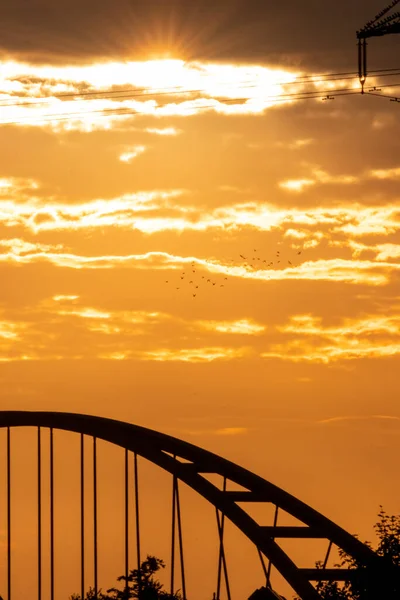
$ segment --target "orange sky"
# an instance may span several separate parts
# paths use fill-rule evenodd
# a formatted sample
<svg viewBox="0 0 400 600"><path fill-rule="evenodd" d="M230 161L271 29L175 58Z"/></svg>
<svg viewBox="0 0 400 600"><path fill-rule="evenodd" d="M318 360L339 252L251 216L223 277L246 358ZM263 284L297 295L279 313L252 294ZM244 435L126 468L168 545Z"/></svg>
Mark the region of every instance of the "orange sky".
<svg viewBox="0 0 400 600"><path fill-rule="evenodd" d="M394 476L399 448L398 365L400 350L400 300L399 105L376 97L349 96L330 101L281 99L282 94L358 87L357 79L303 84L301 77L339 71L356 71L354 30L372 15L352 21L344 26L342 38L325 38L330 66L322 69L310 46L303 55L300 34L297 52L249 59L252 35L240 36L240 49L234 53L233 29L218 60L218 44L201 29L189 59L162 40L144 36L142 46L128 55L111 47L95 56L76 45L77 33L66 26L66 39L75 44L73 53L56 51L41 30L35 53L21 43L23 27L4 50L0 71L0 359L0 409L73 411L111 417L154 428L212 450L256 472L305 501L350 531L369 539L380 503L390 513L397 513L400 486ZM399 41L382 42L380 69L392 65ZM73 94L113 90L97 99ZM113 109L129 112L124 116L101 112ZM243 594L263 581L239 587ZM197 50L204 41L209 57ZM382 7L370 3L372 14Z"/></svg>

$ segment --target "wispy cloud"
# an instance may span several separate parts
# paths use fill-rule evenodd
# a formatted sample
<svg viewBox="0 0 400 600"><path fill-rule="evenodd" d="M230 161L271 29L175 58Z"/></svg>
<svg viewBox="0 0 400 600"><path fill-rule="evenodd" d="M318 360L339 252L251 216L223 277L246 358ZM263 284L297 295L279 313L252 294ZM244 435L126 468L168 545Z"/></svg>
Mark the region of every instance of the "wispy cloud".
<svg viewBox="0 0 400 600"><path fill-rule="evenodd" d="M301 192L308 187L318 185L330 184L343 185L349 185L359 183L368 180L378 179L381 180L396 180L400 178L400 167L389 168L385 169L371 169L363 172L357 175L343 174L339 174L333 175L324 170L319 167L313 167L306 176L296 179L289 179L279 182L279 187L288 191Z"/></svg>
<svg viewBox="0 0 400 600"><path fill-rule="evenodd" d="M43 300L30 308L28 320L25 309L16 309L0 312L0 361L39 360L51 360L63 356L70 359L85 358L117 361L130 360L166 362L209 363L217 360L227 361L250 356L251 348L224 343L228 335L236 332L237 321L223 322L224 329L218 330L218 322L214 322L215 327L210 331L203 327L203 322L163 312L140 310L108 309L95 305L88 305L78 294L59 294ZM65 345L65 333L73 329L75 342ZM196 340L195 345L188 342L191 338ZM177 335L177 331L181 331L181 337ZM164 345L159 345L162 338Z"/></svg>
<svg viewBox="0 0 400 600"><path fill-rule="evenodd" d="M162 136L176 136L183 132L181 130L174 127L166 127L164 128L147 128L146 130L148 133L157 135Z"/></svg>
<svg viewBox="0 0 400 600"><path fill-rule="evenodd" d="M332 326L324 325L321 318L310 315L297 315L290 318L289 323L277 327L278 331L288 338L287 341L273 345L268 351L262 353L263 358L277 358L297 362L304 361L329 364L336 361L369 358L380 358L394 356L400 354L400 315L394 314L389 316L371 315L356 319L345 319L338 325Z"/></svg>
<svg viewBox="0 0 400 600"><path fill-rule="evenodd" d="M245 435L249 433L250 429L245 427L227 427L219 429L195 430L185 430L184 433L195 436L236 436Z"/></svg>
<svg viewBox="0 0 400 600"><path fill-rule="evenodd" d="M0 90L4 103L1 122L16 122L21 125L49 126L61 130L77 129L90 131L96 128L108 128L119 118L131 118L136 114L161 117L196 115L201 110L213 110L222 114L260 114L268 108L282 102L278 98L297 78L297 74L286 71L257 66L195 63L178 60L152 60L146 61L69 66L39 66L14 62L3 62L0 80ZM79 99L79 92L87 93L91 91L97 92L90 101ZM110 89L119 94L109 94L102 98L101 91ZM112 111L120 112L117 117ZM296 91L305 85L297 86Z"/></svg>
<svg viewBox="0 0 400 600"><path fill-rule="evenodd" d="M362 416L343 416L333 417L317 421L317 423L322 424L332 424L350 422L375 421L400 421L400 417L391 415L366 415Z"/></svg>
<svg viewBox="0 0 400 600"><path fill-rule="evenodd" d="M264 325L260 325L249 319L242 319L242 320L231 322L227 321L223 322L211 320L212 321L204 321L196 322L195 326L209 331L213 331L221 333L225 333L245 335L253 335L263 333L266 328Z"/></svg>
<svg viewBox="0 0 400 600"><path fill-rule="evenodd" d="M129 351L118 353L109 353L101 354L97 357L105 359L125 360L131 358L147 361L166 362L186 362L203 363L212 362L216 360L230 360L245 357L248 353L246 349L223 347L200 347L198 348L184 348L175 350L168 348L162 348L146 351Z"/></svg>
<svg viewBox="0 0 400 600"><path fill-rule="evenodd" d="M292 180L286 180L279 183L279 187L290 191L301 192L307 187L319 184L334 184L347 185L356 183L360 180L358 177L351 175L332 175L323 170L315 167L311 172L311 177Z"/></svg>
<svg viewBox="0 0 400 600"><path fill-rule="evenodd" d="M311 144L315 141L313 138L299 138L301 139L296 139L292 141L286 142L277 142L277 147L280 147L291 150L297 150L301 148L303 148L310 145Z"/></svg>
<svg viewBox="0 0 400 600"><path fill-rule="evenodd" d="M3 103L1 123L47 127L57 131L107 129L114 127L118 120L131 119L137 115L157 117L186 116L195 115L204 110L214 111L223 115L261 115L271 107L291 104L294 100L289 94L294 93L321 91L321 80L312 78L300 79L302 73L281 69L273 69L258 65L192 62L174 59L99 63L69 66L28 64L10 61L2 63L0 86ZM348 86L348 80L335 80L335 89ZM305 140L295 140L293 148L298 148L309 142ZM86 95L84 100L79 96L83 91ZM326 87L329 83L325 81L322 85Z"/></svg>
<svg viewBox="0 0 400 600"><path fill-rule="evenodd" d="M344 283L375 286L384 285L389 282L391 273L400 271L400 264L396 263L383 262L377 263L372 260L365 260L361 261L337 259L308 261L296 266L285 267L281 269L267 268L256 270L248 266L234 265L205 258L196 258L197 266L210 273L218 274L246 280L271 281L296 280L333 281L340 281ZM46 262L58 267L77 269L105 269L122 268L143 270L144 269L177 269L189 264L194 257L185 257L162 252L149 252L144 254L91 256L61 251L52 250L35 250L30 253L16 253L12 251L0 253L0 262L24 264L30 264Z"/></svg>
<svg viewBox="0 0 400 600"><path fill-rule="evenodd" d="M124 152L119 155L119 160L122 162L129 164L133 160L142 154L146 151L146 146L140 145L139 146L135 146L130 148L127 148Z"/></svg>

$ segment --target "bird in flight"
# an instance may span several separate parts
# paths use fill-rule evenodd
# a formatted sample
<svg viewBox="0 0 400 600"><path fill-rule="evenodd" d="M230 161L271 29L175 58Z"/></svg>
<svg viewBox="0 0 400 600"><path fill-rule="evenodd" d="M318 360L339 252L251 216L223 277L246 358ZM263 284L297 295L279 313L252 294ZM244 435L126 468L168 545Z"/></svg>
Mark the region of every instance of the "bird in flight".
<svg viewBox="0 0 400 600"><path fill-rule="evenodd" d="M243 260L247 260L246 257L240 254L240 256Z"/></svg>
<svg viewBox="0 0 400 600"><path fill-rule="evenodd" d="M196 294L193 294L193 297L196 297Z"/></svg>

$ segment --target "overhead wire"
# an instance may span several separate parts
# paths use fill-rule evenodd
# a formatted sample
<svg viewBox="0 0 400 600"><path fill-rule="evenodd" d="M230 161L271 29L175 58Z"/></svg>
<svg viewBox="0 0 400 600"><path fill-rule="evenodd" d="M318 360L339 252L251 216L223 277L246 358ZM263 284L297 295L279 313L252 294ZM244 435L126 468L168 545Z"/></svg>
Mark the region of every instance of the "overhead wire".
<svg viewBox="0 0 400 600"><path fill-rule="evenodd" d="M389 99L392 101L396 102L400 102L400 97L394 96L395 95L382 94L378 92L369 91L368 94L373 96L380 97L385 99Z"/></svg>
<svg viewBox="0 0 400 600"><path fill-rule="evenodd" d="M122 99L146 96L178 95L191 94L206 92L205 88L191 89L186 89L179 86L175 86L170 88L157 88L153 91L148 88L137 88L133 87L116 90L111 89L82 92L75 92L45 96L36 98L32 101L16 102L10 102L9 99L0 100L0 107L25 106L34 106L40 104L49 104L51 101L70 98L78 101L81 97L87 100L108 99L103 97L111 95L114 98ZM356 72L332 73L300 76L291 81L270 83L270 87L276 87L286 85L300 85L343 80L357 79L358 75ZM379 69L369 72L370 77L390 77L400 75L400 67L388 69ZM258 83L242 84L248 82L233 82L224 82L224 85L234 85L239 89L245 89L258 87Z"/></svg>
<svg viewBox="0 0 400 600"><path fill-rule="evenodd" d="M29 121L29 124L37 122L44 122L70 120L79 119L87 115L98 115L98 117L107 116L117 117L135 115L147 115L151 116L148 111L142 111L126 107L114 108L114 107L86 111L61 113L54 113L37 116L25 116L12 120L0 120L0 124L7 125L13 125ZM263 96L262 100L267 101L269 100L275 103L312 99L332 99L339 96L357 95L361 92L355 88L337 88L326 90L315 90L282 94ZM216 108L215 101L210 104L182 107L182 111L197 111ZM252 98L246 97L237 97L235 98L225 98L223 104L242 103L252 100ZM400 83L395 82L384 85L378 84L381 89L399 87ZM373 93L376 87L376 85L368 94L392 99L392 96L377 93ZM154 108L158 110L170 105L170 101L162 104L157 104Z"/></svg>

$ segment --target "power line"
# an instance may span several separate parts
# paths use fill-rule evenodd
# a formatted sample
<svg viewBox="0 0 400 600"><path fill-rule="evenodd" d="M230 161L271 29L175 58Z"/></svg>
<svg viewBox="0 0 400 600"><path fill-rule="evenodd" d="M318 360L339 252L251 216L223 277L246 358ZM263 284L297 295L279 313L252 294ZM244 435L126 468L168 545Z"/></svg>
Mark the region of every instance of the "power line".
<svg viewBox="0 0 400 600"><path fill-rule="evenodd" d="M39 116L34 118L35 122L60 121L78 119L87 115L93 115L99 113L98 117L106 116L119 117L134 115L144 115L151 116L148 112L144 111L133 110L128 107L121 108L99 109L98 110L73 113L70 112L62 114L50 114ZM274 96L264 96L262 100L271 100L275 103L280 103L292 101L315 99L328 100L341 96L360 95L359 90L351 88L341 88L333 90L326 90L306 92L301 92L289 94L281 94ZM182 111L198 111L216 108L215 103L198 106L182 107ZM22 120L28 120L32 121L32 117L27 116L13 121L8 120L0 121L0 124L7 125L14 125L23 122ZM226 99L224 104L241 103L247 102L252 99L244 97L240 98ZM399 87L400 83L395 83L381 86L381 89L395 87ZM169 105L169 102L155 106L156 110ZM384 97L382 94L374 94L371 90L370 95L377 95ZM389 98L393 96L385 96Z"/></svg>
<svg viewBox="0 0 400 600"><path fill-rule="evenodd" d="M150 91L149 88L134 88L132 87L119 90L110 90L59 94L51 96L37 98L33 101L21 102L9 102L9 100L0 100L0 107L29 106L33 106L43 104L48 104L55 99L64 99L69 98L77 100L82 97L85 101L89 100L106 99L108 95L113 95L112 99L116 98L120 100L127 98L144 97L149 98L164 95L180 95L206 92L205 88L197 89L185 89L178 86L168 88L158 88L159 91ZM316 83L354 79L358 76L357 72L332 73L300 76L292 81L272 83L271 87L294 85L314 84ZM370 76L375 77L390 77L400 75L400 67L388 69L379 69L370 72ZM228 82L223 85L234 85L239 89L246 89L255 88L259 85L255 83L247 85L237 84L237 82ZM122 96L115 96L120 93Z"/></svg>
<svg viewBox="0 0 400 600"><path fill-rule="evenodd" d="M396 102L400 102L400 97L392 96L386 94L382 94L377 92L369 91L368 94L373 96L380 97L386 99L390 99L390 101Z"/></svg>

